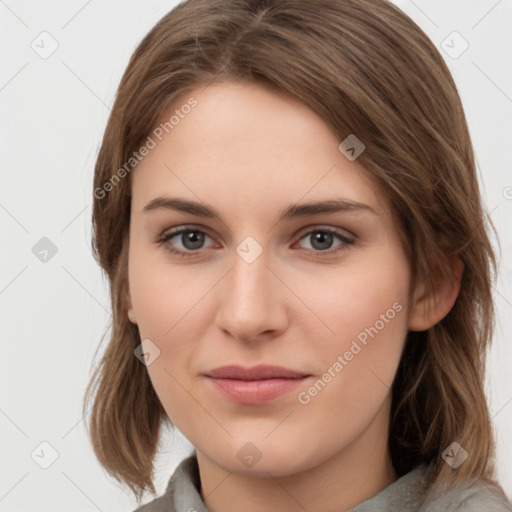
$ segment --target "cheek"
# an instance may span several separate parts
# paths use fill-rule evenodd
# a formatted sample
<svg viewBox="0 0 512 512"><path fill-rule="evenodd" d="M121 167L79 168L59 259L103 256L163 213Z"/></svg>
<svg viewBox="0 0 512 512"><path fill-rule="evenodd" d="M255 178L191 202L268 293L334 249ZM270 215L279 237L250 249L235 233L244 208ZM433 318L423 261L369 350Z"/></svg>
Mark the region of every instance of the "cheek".
<svg viewBox="0 0 512 512"><path fill-rule="evenodd" d="M201 300L211 286L203 273L199 275L191 270L181 269L173 265L162 262L161 254L157 261L151 261L151 254L145 256L143 252L135 249L130 256L129 271L129 278L132 303L141 335L149 338L154 337L163 340L171 337L176 330L183 324L187 324L190 315L197 315L202 306Z"/></svg>
<svg viewBox="0 0 512 512"><path fill-rule="evenodd" d="M401 252L383 249L370 254L352 265L342 266L330 275L329 283L312 277L302 281L300 293L304 293L309 288L309 303L326 326L313 354L321 363L320 382L312 389L305 389L304 402L310 401L306 408L311 407L311 413L317 407L319 417L328 415L338 427L347 410L357 412L353 425L345 428L358 428L371 418L381 406L390 390L400 359L407 334L407 296L409 281L408 265ZM318 319L309 314L309 325L318 324Z"/></svg>
<svg viewBox="0 0 512 512"><path fill-rule="evenodd" d="M407 319L405 297L408 281L400 274L388 270L387 274L371 272L339 279L336 283L342 286L335 292L331 287L328 292L318 295L317 309L321 317L335 334L326 331L315 350L314 356L321 362L322 372L309 388L304 389L299 401L304 409L304 421L321 422L323 434L335 444L340 439L346 440L355 438L372 420L386 402L398 367L407 333Z"/></svg>
<svg viewBox="0 0 512 512"><path fill-rule="evenodd" d="M312 309L303 318L310 328L322 333L322 346L327 353L338 352L348 350L353 340L359 340L362 344L371 339L385 339L389 350L393 347L389 345L401 346L402 340L407 331L406 326L407 295L409 284L409 273L407 263L400 252L383 247L383 250L369 252L363 257L357 257L338 267L332 267L327 271L321 268L315 272L302 275L300 279L295 280L294 292Z"/></svg>
<svg viewBox="0 0 512 512"><path fill-rule="evenodd" d="M204 274L198 275L189 269L182 269L160 262L147 263L151 257L135 251L130 255L129 274L131 297L141 340L150 339L159 350L159 355L152 364L147 366L148 373L157 394L162 400L166 411L170 416L190 403L190 397L184 390L187 386L186 382L192 370L191 365L194 360L202 326L201 320L206 317L205 309L208 301L207 291L214 286L216 279L210 279Z"/></svg>

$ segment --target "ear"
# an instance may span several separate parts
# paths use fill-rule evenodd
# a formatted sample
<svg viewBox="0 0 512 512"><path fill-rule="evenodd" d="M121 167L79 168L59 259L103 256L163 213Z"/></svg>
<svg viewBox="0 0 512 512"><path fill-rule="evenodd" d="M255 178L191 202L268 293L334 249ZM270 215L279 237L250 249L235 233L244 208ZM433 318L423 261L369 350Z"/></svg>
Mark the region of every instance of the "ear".
<svg viewBox="0 0 512 512"><path fill-rule="evenodd" d="M423 331L428 329L439 322L446 316L453 306L460 291L460 286L464 265L460 257L455 256L450 259L450 263L453 275L450 280L443 279L436 275L435 280L435 289L433 293L427 293L425 284L422 282L416 289L413 298L409 319L409 330L414 331Z"/></svg>
<svg viewBox="0 0 512 512"><path fill-rule="evenodd" d="M127 305L127 312L129 319L132 323L137 324L137 322L134 310L132 305L131 298L129 290L127 293L127 297L126 301Z"/></svg>

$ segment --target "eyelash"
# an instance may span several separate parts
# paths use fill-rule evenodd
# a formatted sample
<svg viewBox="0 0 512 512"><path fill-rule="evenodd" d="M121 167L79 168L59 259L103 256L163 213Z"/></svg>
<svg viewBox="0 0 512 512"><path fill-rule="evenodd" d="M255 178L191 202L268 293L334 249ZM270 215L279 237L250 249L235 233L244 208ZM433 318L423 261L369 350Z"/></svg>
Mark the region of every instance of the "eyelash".
<svg viewBox="0 0 512 512"><path fill-rule="evenodd" d="M301 234L299 241L316 232L327 233L334 235L337 239L343 243L334 250L318 251L307 249L304 250L323 255L331 255L348 249L348 246L354 244L354 240L347 237L340 232L339 231L327 228L316 228ZM199 229L190 227L184 227L174 231L169 232L160 237L157 241L160 245L181 234L189 232L195 232L202 233L209 236L207 233ZM179 250L174 248L169 245L166 245L165 249L174 254L179 255L182 257L192 257L200 253L201 250L193 251L190 250L186 251Z"/></svg>

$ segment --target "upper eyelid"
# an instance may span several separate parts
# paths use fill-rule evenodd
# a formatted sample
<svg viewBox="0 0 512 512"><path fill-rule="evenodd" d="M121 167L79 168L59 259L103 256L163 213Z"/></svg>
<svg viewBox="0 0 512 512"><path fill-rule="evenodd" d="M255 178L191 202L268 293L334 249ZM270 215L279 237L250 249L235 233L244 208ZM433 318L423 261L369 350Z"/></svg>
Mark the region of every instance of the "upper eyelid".
<svg viewBox="0 0 512 512"><path fill-rule="evenodd" d="M172 228L163 232L162 236L173 233L175 234L185 230L195 231L199 231L203 232L207 234L211 231L208 227L200 225L188 224L184 224L179 226ZM306 232L310 230L316 230L327 229L346 232L351 236L356 236L346 228L338 227L327 224L314 223L297 230L296 234L297 233L302 233Z"/></svg>

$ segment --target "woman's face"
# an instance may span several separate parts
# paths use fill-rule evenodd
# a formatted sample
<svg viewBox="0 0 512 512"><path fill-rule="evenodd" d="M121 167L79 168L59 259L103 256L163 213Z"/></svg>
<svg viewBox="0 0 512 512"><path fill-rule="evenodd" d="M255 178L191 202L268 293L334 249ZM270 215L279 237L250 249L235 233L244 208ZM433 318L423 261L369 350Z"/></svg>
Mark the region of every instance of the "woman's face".
<svg viewBox="0 0 512 512"><path fill-rule="evenodd" d="M373 451L386 444L391 388L408 329L410 269L391 216L390 203L369 179L369 175L352 154L339 151L340 141L314 112L294 98L252 85L229 82L197 89L182 98L161 118L164 124L175 113L172 123L150 135L149 150L133 173L129 255L130 320L138 325L151 381L170 419L196 448L197 452L229 471L282 476L304 471L340 454L361 454L361 446ZM218 379L205 375L230 364L247 369L262 365L278 366L298 373L298 378L277 378L278 374L230 375ZM355 202L365 206L344 207Z"/></svg>

